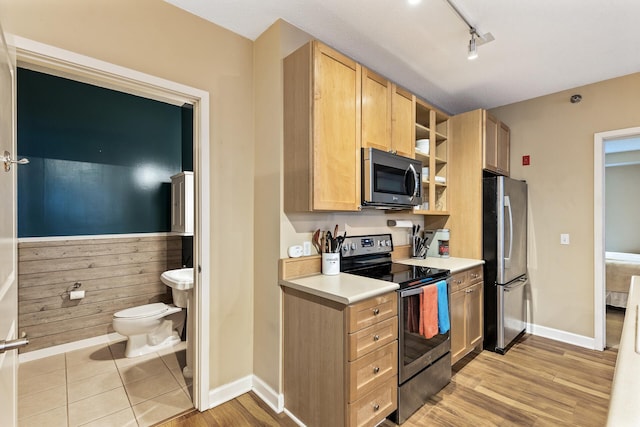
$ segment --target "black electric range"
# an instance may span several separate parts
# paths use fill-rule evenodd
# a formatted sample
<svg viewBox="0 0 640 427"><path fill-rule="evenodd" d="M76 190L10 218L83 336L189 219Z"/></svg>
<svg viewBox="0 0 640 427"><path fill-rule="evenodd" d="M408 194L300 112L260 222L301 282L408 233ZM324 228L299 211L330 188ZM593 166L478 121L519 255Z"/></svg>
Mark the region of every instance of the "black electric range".
<svg viewBox="0 0 640 427"><path fill-rule="evenodd" d="M398 283L401 290L415 286L420 286L447 278L450 274L450 270L427 267L415 266L392 262L391 257L393 246L391 234L381 234L377 235L353 236L346 238L342 246L341 271L347 273L391 282Z"/></svg>

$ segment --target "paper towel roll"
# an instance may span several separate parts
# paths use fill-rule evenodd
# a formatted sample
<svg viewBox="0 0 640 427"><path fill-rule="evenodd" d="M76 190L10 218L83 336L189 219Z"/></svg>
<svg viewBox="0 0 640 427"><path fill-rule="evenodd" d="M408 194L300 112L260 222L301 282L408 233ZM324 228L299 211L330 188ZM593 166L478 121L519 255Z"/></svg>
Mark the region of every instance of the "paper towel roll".
<svg viewBox="0 0 640 427"><path fill-rule="evenodd" d="M414 224L409 220L388 220L387 222L388 226L395 227L412 228Z"/></svg>
<svg viewBox="0 0 640 427"><path fill-rule="evenodd" d="M71 291L70 294L70 299L73 300L81 299L85 297L85 291L83 290L77 290L75 291Z"/></svg>

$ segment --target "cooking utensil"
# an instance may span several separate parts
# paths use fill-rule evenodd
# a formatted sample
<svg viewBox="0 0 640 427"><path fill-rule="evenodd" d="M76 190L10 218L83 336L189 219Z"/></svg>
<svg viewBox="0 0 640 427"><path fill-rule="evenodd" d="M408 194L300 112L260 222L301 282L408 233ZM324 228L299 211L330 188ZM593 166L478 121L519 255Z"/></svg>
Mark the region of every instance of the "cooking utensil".
<svg viewBox="0 0 640 427"><path fill-rule="evenodd" d="M312 243L319 254L322 253L322 247L321 247L319 239L320 235L320 229L318 229L313 233L312 242Z"/></svg>

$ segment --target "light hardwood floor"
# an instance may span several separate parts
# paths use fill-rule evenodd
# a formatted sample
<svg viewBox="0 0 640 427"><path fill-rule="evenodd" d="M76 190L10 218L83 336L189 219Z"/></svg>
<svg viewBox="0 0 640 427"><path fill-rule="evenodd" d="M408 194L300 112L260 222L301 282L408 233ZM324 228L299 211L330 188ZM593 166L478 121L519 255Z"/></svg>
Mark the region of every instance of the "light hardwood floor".
<svg viewBox="0 0 640 427"><path fill-rule="evenodd" d="M404 423L402 427L445 426L589 426L600 427L605 425L612 379L617 354L617 350L594 351L535 336L524 336L504 356L485 351L467 356L454 366L452 381L428 403ZM203 413L194 412L162 424L161 427L224 426L295 426L293 422L283 414L276 414L251 392ZM395 425L387 420L385 427Z"/></svg>

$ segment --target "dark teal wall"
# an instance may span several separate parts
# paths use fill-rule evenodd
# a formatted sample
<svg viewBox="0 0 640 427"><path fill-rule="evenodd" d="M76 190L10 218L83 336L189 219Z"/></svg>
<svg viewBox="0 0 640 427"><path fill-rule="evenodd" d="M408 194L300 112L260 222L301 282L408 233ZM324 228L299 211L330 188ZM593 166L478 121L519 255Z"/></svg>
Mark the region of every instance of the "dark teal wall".
<svg viewBox="0 0 640 427"><path fill-rule="evenodd" d="M111 90L24 69L18 69L17 88L17 122L18 156L29 158L31 164L18 168L18 237L139 233L170 231L170 177L183 169L183 127L192 128L192 123L183 126L183 108ZM186 152L192 150L190 142Z"/></svg>

